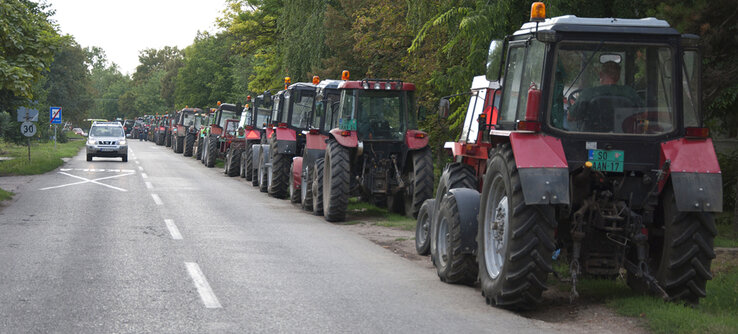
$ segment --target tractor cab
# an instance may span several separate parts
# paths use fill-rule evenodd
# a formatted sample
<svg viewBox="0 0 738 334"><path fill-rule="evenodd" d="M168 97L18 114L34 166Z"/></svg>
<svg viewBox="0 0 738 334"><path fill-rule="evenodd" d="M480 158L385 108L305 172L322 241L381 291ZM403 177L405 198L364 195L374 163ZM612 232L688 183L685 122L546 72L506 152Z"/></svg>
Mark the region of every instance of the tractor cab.
<svg viewBox="0 0 738 334"><path fill-rule="evenodd" d="M261 140L262 134L267 125L271 112L271 96L267 91L265 100L265 94L261 94L254 98L248 97L249 103L246 104L243 110L239 124L239 131L243 128L243 134L238 136L250 140Z"/></svg>
<svg viewBox="0 0 738 334"><path fill-rule="evenodd" d="M279 153L296 155L300 155L305 142L305 135L301 132L308 129L308 123L314 104L316 85L309 83L300 83L288 85L285 89L275 94L272 107L271 120L271 129L267 128L267 138L275 137L279 145Z"/></svg>
<svg viewBox="0 0 738 334"><path fill-rule="evenodd" d="M215 113L213 125L211 123L211 135L216 135L224 137L232 137L236 135L237 131L240 112L238 105L227 103L219 103L219 106Z"/></svg>

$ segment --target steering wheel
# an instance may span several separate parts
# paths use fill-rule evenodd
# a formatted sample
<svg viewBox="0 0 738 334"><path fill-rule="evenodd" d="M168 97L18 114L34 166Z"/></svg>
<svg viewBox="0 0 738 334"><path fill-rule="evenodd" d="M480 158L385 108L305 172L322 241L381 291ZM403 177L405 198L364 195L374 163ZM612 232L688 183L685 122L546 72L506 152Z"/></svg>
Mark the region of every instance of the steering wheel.
<svg viewBox="0 0 738 334"><path fill-rule="evenodd" d="M573 91L568 95L567 100L568 105L571 106L575 103L577 99L579 94L583 89L580 88Z"/></svg>

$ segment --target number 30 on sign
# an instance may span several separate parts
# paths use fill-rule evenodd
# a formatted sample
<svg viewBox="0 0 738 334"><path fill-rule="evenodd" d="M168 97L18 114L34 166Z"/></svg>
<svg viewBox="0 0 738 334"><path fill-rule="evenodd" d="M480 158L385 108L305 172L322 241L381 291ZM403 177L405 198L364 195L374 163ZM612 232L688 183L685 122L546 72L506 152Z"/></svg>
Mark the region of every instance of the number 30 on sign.
<svg viewBox="0 0 738 334"><path fill-rule="evenodd" d="M31 122L23 122L20 129L22 134L27 137L31 137L35 135L37 130L35 124Z"/></svg>

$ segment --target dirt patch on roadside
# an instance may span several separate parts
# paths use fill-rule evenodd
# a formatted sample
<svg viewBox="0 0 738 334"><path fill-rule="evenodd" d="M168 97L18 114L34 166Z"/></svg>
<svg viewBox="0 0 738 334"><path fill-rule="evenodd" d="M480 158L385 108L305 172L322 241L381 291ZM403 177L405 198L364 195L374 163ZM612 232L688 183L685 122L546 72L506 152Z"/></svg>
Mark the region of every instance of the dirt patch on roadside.
<svg viewBox="0 0 738 334"><path fill-rule="evenodd" d="M566 331L574 333L625 333L634 334L649 333L645 328L643 320L621 316L605 306L601 301L591 300L582 297L574 303L569 303L569 291L560 291L555 286L544 293L544 304L538 310L518 313L522 316L558 325L562 331ZM414 231L405 231L376 225L374 221L369 219L351 220L352 216L347 218L348 223L335 225L358 234L390 251L419 265L430 270L436 271L428 256L421 256L416 253L414 239ZM479 302L484 303L480 290ZM478 285L475 289L479 290Z"/></svg>
<svg viewBox="0 0 738 334"><path fill-rule="evenodd" d="M33 180L34 176L2 176L0 179L0 188L6 191L11 192L15 194L11 200L0 201L0 212L5 207L16 201L18 197L18 194L22 191L25 186Z"/></svg>

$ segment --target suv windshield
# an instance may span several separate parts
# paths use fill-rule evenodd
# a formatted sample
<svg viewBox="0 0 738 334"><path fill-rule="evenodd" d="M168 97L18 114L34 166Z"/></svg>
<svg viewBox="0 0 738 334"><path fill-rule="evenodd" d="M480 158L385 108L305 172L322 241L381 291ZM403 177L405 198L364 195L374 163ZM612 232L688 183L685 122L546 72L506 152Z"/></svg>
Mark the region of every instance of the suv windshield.
<svg viewBox="0 0 738 334"><path fill-rule="evenodd" d="M625 43L593 42L561 42L556 51L553 87L554 94L550 122L553 127L566 131L623 134L659 134L671 131L675 128L673 90L672 50L667 45L649 45Z"/></svg>
<svg viewBox="0 0 738 334"><path fill-rule="evenodd" d="M93 137L123 137L123 127L105 126L93 126L90 131L89 135Z"/></svg>

